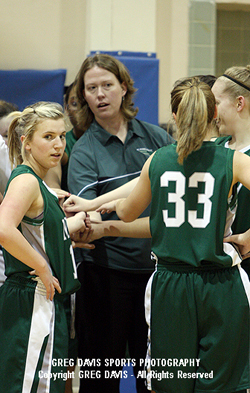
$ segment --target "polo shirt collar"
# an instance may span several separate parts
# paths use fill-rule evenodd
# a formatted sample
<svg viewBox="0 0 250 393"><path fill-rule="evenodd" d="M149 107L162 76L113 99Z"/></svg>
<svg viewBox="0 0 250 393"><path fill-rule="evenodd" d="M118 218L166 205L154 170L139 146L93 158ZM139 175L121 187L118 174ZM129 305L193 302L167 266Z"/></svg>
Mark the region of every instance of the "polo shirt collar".
<svg viewBox="0 0 250 393"><path fill-rule="evenodd" d="M109 141L109 139L113 137L115 135L113 135L108 132L94 119L91 125L91 131L100 142L104 145ZM128 122L128 135L130 138L134 134L138 136L143 138L144 136L142 130L137 125L136 121L132 121L134 120Z"/></svg>
<svg viewBox="0 0 250 393"><path fill-rule="evenodd" d="M146 137L145 136L141 126L138 126L138 121L136 119L132 119L134 120L129 121L128 126L128 131L132 132L138 136L142 138Z"/></svg>

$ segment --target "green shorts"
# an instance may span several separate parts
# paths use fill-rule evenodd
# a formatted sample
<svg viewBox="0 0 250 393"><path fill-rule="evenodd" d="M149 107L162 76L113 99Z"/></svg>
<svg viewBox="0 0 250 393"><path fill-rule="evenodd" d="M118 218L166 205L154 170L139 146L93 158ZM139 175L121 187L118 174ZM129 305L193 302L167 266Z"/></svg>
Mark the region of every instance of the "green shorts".
<svg viewBox="0 0 250 393"><path fill-rule="evenodd" d="M249 366L249 322L250 284L247 274L239 265L225 269L204 270L185 267L169 267L158 265L157 269L150 278L147 286L145 298L146 319L149 326L149 343L147 357L145 363L147 372L148 388L158 393L166 392L171 393L181 392L190 393L214 392L227 393L250 388Z"/></svg>
<svg viewBox="0 0 250 393"><path fill-rule="evenodd" d="M12 393L26 392L47 393L51 392L58 393L64 392L65 382L65 373L67 368L64 364L63 359L68 358L68 332L67 323L63 301L60 297L55 296L53 301L47 300L45 288L43 284L21 275L15 275L6 280L0 289L0 368L0 393L5 393L9 391Z"/></svg>

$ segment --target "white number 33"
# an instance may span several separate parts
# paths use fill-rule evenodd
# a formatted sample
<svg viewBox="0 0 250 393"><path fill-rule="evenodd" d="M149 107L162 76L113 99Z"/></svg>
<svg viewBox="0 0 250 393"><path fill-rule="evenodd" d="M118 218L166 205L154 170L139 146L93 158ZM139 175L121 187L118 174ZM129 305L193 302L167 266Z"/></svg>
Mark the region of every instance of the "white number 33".
<svg viewBox="0 0 250 393"><path fill-rule="evenodd" d="M166 171L160 178L160 183L161 187L168 187L170 181L174 181L176 183L176 187L175 192L168 192L168 203L175 203L175 217L168 217L168 210L163 210L163 218L164 222L167 227L180 227L185 221L185 201L181 198L185 195L186 180L185 176L180 172L170 172ZM204 204L203 214L203 218L197 218L197 210L189 210L187 218L190 225L195 228L205 228L209 224L210 220L212 206L212 202L209 198L213 195L214 185L215 178L209 173L204 172L195 172L189 179L188 186L193 188L198 187L198 182L202 182L206 184L205 185L204 193L199 193L198 195L197 204Z"/></svg>

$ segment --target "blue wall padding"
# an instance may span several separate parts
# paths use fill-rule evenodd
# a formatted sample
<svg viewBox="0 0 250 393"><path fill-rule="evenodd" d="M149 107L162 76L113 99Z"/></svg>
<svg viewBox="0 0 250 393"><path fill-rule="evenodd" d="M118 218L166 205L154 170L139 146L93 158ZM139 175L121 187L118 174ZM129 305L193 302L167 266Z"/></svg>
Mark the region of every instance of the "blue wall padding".
<svg viewBox="0 0 250 393"><path fill-rule="evenodd" d="M66 69L58 69L56 70L0 70L0 99L16 104L20 110L23 110L26 106L39 101L50 101L59 103L63 106L64 83L65 85Z"/></svg>

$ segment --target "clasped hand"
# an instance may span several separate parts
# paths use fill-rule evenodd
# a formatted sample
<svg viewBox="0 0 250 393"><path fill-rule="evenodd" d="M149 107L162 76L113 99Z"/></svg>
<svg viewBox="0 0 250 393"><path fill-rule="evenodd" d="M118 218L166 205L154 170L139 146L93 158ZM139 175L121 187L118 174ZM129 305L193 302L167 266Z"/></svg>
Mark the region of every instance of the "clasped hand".
<svg viewBox="0 0 250 393"><path fill-rule="evenodd" d="M65 212L69 229L70 236L72 241L73 248L80 247L80 248L93 249L95 248L94 244L90 244L88 243L92 240L90 238L93 231L91 228L91 224L89 215L86 213L81 211L76 213L70 212L69 214L66 210Z"/></svg>

